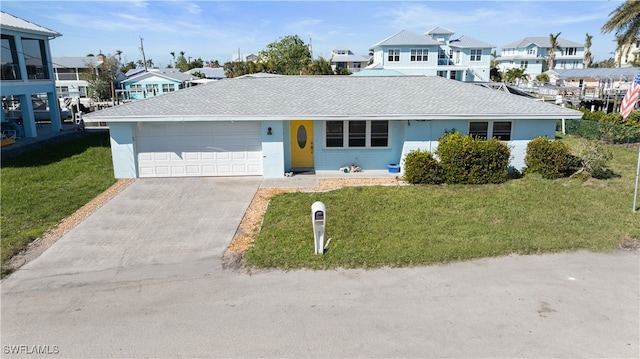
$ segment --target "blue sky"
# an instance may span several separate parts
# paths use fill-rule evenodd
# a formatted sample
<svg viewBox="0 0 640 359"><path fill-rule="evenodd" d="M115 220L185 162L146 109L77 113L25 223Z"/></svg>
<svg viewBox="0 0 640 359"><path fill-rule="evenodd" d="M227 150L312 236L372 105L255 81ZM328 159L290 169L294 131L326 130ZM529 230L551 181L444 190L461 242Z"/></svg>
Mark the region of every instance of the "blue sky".
<svg viewBox="0 0 640 359"><path fill-rule="evenodd" d="M611 57L615 47L614 34L601 35L600 28L607 20L611 11L621 4L621 0L555 1L393 1L126 1L58 1L2 0L1 10L64 34L51 42L53 56L82 56L91 53L115 54L116 49L123 51L123 60L135 62L141 58L140 37L144 39L145 56L157 66L165 67L171 60L170 52L185 51L185 56L206 60L218 60L221 64L230 60L233 53L257 53L269 44L287 35L297 35L306 43L311 43L314 56L329 58L332 48L347 47L357 54L366 55L371 45L402 30L423 33L437 26L493 44L499 53L502 46L528 36L547 36L560 32L562 38L584 44L586 32L594 36L592 49L596 62Z"/></svg>

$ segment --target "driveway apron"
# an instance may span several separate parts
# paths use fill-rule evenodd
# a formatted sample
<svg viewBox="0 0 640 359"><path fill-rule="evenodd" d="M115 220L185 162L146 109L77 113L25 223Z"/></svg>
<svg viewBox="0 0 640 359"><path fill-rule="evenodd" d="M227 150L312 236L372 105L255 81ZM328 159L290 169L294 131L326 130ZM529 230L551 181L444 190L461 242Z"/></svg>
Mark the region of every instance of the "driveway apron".
<svg viewBox="0 0 640 359"><path fill-rule="evenodd" d="M141 179L134 182L75 227L39 257L24 266L14 274L11 282L36 280L48 277L48 285L75 276L89 275L92 279L112 279L116 275L131 269L147 271L136 276L152 276L159 273L163 265L187 265L191 274L201 264L205 271L219 265L222 254L231 241L242 218L262 180L262 177L207 178L188 178Z"/></svg>

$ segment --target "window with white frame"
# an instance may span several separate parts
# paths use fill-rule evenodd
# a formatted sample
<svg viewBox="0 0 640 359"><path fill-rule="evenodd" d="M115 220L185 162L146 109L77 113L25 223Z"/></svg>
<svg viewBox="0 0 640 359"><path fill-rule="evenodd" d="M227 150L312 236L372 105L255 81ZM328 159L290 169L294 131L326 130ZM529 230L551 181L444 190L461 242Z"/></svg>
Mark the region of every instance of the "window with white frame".
<svg viewBox="0 0 640 359"><path fill-rule="evenodd" d="M141 93L143 92L142 85L140 84L132 84L131 86L130 84L129 90L130 92Z"/></svg>
<svg viewBox="0 0 640 359"><path fill-rule="evenodd" d="M399 62L400 60L400 49L389 49L388 52L388 61L391 62Z"/></svg>
<svg viewBox="0 0 640 359"><path fill-rule="evenodd" d="M171 92L175 91L175 86L172 84L163 84L162 88L162 92L164 93Z"/></svg>
<svg viewBox="0 0 640 359"><path fill-rule="evenodd" d="M536 48L529 48L528 50L528 54L531 55L535 55L536 53Z"/></svg>
<svg viewBox="0 0 640 359"><path fill-rule="evenodd" d="M520 67L521 68L525 69L528 68L528 60L523 60L522 62L521 60Z"/></svg>
<svg viewBox="0 0 640 359"><path fill-rule="evenodd" d="M146 88L147 93L151 93L155 95L158 93L158 88L159 88L158 84L148 84L147 83Z"/></svg>
<svg viewBox="0 0 640 359"><path fill-rule="evenodd" d="M481 61L482 49L471 49L470 52L470 61L474 62L478 62Z"/></svg>
<svg viewBox="0 0 640 359"><path fill-rule="evenodd" d="M469 124L469 134L473 136L487 139L488 138L496 138L502 141L510 141L512 136L512 121L470 121Z"/></svg>
<svg viewBox="0 0 640 359"><path fill-rule="evenodd" d="M389 146L389 121L373 120L375 121L325 121L325 147L330 148L380 148Z"/></svg>
<svg viewBox="0 0 640 359"><path fill-rule="evenodd" d="M428 57L429 51L428 49L411 49L410 54L410 61L415 62L417 62L428 61Z"/></svg>

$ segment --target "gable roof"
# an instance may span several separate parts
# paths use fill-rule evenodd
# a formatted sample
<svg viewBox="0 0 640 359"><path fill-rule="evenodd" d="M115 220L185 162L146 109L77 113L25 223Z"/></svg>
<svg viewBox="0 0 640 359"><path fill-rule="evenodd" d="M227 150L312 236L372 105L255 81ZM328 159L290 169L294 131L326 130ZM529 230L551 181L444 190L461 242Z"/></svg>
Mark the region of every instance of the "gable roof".
<svg viewBox="0 0 640 359"><path fill-rule="evenodd" d="M278 77L227 79L121 105L88 114L86 121L126 122L143 121L226 121L285 120L307 118L318 120L347 120L351 119L406 120L487 119L542 119L581 118L582 112L458 81L432 76L366 77L340 76L282 76Z"/></svg>
<svg viewBox="0 0 640 359"><path fill-rule="evenodd" d="M440 45L440 43L426 36L414 32L403 30L371 46L373 47L386 46L411 45Z"/></svg>
<svg viewBox="0 0 640 359"><path fill-rule="evenodd" d="M178 82L183 82L197 79L197 77L177 71L162 71L153 69L146 72L143 72L130 77L122 81L124 83L132 83L153 77L160 77L171 81Z"/></svg>
<svg viewBox="0 0 640 359"><path fill-rule="evenodd" d="M52 37L59 37L63 34L33 23L2 11L0 11L0 28L5 29L28 33L47 36Z"/></svg>
<svg viewBox="0 0 640 359"><path fill-rule="evenodd" d="M522 39L508 44L503 46L503 48L521 48L526 47L531 44L535 44L539 47L546 48L550 48L551 46L550 40L548 36L546 37L526 37ZM584 47L584 45L579 43L560 38L557 39L558 43L560 47Z"/></svg>
<svg viewBox="0 0 640 359"><path fill-rule="evenodd" d="M494 48L495 46L486 42L477 39L469 36L464 35L459 38L449 42L449 47L460 48Z"/></svg>

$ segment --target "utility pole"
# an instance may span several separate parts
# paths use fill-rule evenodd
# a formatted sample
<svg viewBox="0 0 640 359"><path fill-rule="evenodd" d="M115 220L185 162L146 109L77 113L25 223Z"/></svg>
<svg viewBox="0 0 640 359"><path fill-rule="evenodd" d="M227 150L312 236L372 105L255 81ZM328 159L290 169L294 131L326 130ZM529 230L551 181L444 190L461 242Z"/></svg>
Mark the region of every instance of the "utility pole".
<svg viewBox="0 0 640 359"><path fill-rule="evenodd" d="M143 43L143 39L144 38L140 37L140 44L141 42L140 50L143 56L143 60L145 72L147 72L147 66L146 59L144 51Z"/></svg>

